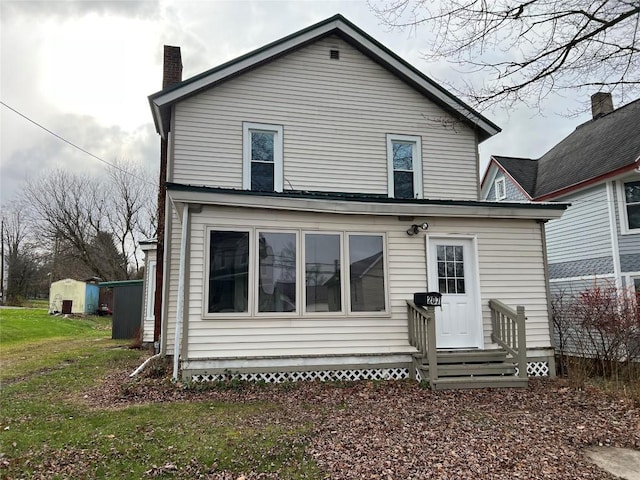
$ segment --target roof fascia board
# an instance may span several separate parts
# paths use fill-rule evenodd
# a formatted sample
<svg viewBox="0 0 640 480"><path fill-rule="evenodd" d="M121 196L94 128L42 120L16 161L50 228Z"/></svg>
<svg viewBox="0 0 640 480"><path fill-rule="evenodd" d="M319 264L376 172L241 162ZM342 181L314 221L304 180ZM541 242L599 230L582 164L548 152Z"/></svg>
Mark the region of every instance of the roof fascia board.
<svg viewBox="0 0 640 480"><path fill-rule="evenodd" d="M149 98L156 128L161 135L165 134L160 116L162 109L183 98L192 95L221 81L271 60L287 52L319 39L336 30L356 42L355 46L384 65L393 70L395 74L432 96L435 101L455 112L482 130L481 141L498 133L502 130L459 99L450 94L412 66L354 25L343 18L334 18L325 21L256 50L193 78L185 83L153 94Z"/></svg>
<svg viewBox="0 0 640 480"><path fill-rule="evenodd" d="M443 217L548 220L560 218L567 205L554 203L549 205L524 203L520 204L516 203L504 204L500 206L485 205L443 205L365 202L303 198L287 198L271 196L260 196L260 201L256 202L256 196L226 193L180 190L168 190L168 194L173 203L194 203L206 205L213 205L324 213L355 215Z"/></svg>
<svg viewBox="0 0 640 480"><path fill-rule="evenodd" d="M556 198L565 196L569 194L574 193L599 183L636 169L640 166L640 156L635 162L604 174L566 187L537 197L533 200L537 202L542 201L552 200Z"/></svg>

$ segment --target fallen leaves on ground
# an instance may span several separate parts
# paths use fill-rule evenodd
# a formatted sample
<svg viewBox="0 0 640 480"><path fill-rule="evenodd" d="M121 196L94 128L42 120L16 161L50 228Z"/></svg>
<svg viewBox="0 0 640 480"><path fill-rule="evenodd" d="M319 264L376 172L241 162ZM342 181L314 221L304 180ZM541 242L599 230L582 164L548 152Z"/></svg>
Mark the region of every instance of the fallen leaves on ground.
<svg viewBox="0 0 640 480"><path fill-rule="evenodd" d="M188 388L170 383L166 378L156 379L142 377L130 380L123 371L105 378L100 387L83 393L83 401L95 408L121 408L132 404L159 403L179 401L268 402L276 406L246 420L260 427L269 424L312 425L306 450L329 479L514 479L595 479L612 478L583 457L582 448L600 445L640 449L640 410L628 400L608 395L594 387L572 388L564 380L532 379L528 389L488 389L463 391L433 392L412 381L333 383L302 382L294 384L267 385L253 384L221 384L214 388ZM237 479L240 474L208 471L196 464L172 467L189 469L200 478ZM245 479L281 478L277 476L243 472ZM167 465L149 469L149 477L167 472Z"/></svg>

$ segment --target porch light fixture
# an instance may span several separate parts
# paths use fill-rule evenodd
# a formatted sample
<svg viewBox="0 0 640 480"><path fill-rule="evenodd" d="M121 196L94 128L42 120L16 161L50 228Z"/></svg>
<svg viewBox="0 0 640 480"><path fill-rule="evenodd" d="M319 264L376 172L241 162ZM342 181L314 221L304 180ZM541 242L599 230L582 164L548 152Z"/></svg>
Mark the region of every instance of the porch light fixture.
<svg viewBox="0 0 640 480"><path fill-rule="evenodd" d="M407 231L406 230L407 235L412 236L418 234L421 230L425 232L428 228L428 224L429 223L425 222L421 224L420 225L416 224L411 225Z"/></svg>

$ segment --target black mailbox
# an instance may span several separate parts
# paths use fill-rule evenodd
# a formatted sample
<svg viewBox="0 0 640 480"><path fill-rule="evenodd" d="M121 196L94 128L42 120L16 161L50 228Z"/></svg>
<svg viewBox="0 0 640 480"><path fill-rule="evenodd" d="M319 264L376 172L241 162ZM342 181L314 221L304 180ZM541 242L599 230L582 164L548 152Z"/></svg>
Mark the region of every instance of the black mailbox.
<svg viewBox="0 0 640 480"><path fill-rule="evenodd" d="M414 304L421 306L441 306L441 300L442 294L438 292L419 292L414 294Z"/></svg>

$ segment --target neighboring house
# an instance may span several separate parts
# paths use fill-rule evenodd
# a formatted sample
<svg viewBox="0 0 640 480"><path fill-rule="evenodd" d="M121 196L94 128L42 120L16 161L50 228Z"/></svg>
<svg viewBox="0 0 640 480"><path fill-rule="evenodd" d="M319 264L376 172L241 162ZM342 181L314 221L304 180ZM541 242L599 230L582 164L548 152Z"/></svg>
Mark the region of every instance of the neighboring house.
<svg viewBox="0 0 640 480"><path fill-rule="evenodd" d="M549 221L546 227L548 266L551 288L554 295L574 295L586 288L605 283L640 291L640 99L614 110L610 94L599 93L592 96L592 119L583 124L539 159L529 159L492 156L482 182L482 198L493 201L557 201L571 203L570 207L561 219Z"/></svg>
<svg viewBox="0 0 640 480"><path fill-rule="evenodd" d="M561 217L565 204L510 204L479 201L478 143L498 133L500 129L358 28L338 15L149 96L156 128L168 147L161 351L179 361L184 379L215 379L231 371L268 381L303 378L404 378L415 374L413 358L419 351L408 320L417 310L408 303L416 292L441 291L443 308L435 308L438 347L479 352L499 349L492 339L490 299L497 299L514 309L519 305L526 307L526 338L530 373L554 374L544 262L542 222ZM165 47L165 72L181 71L180 53L177 47Z"/></svg>

